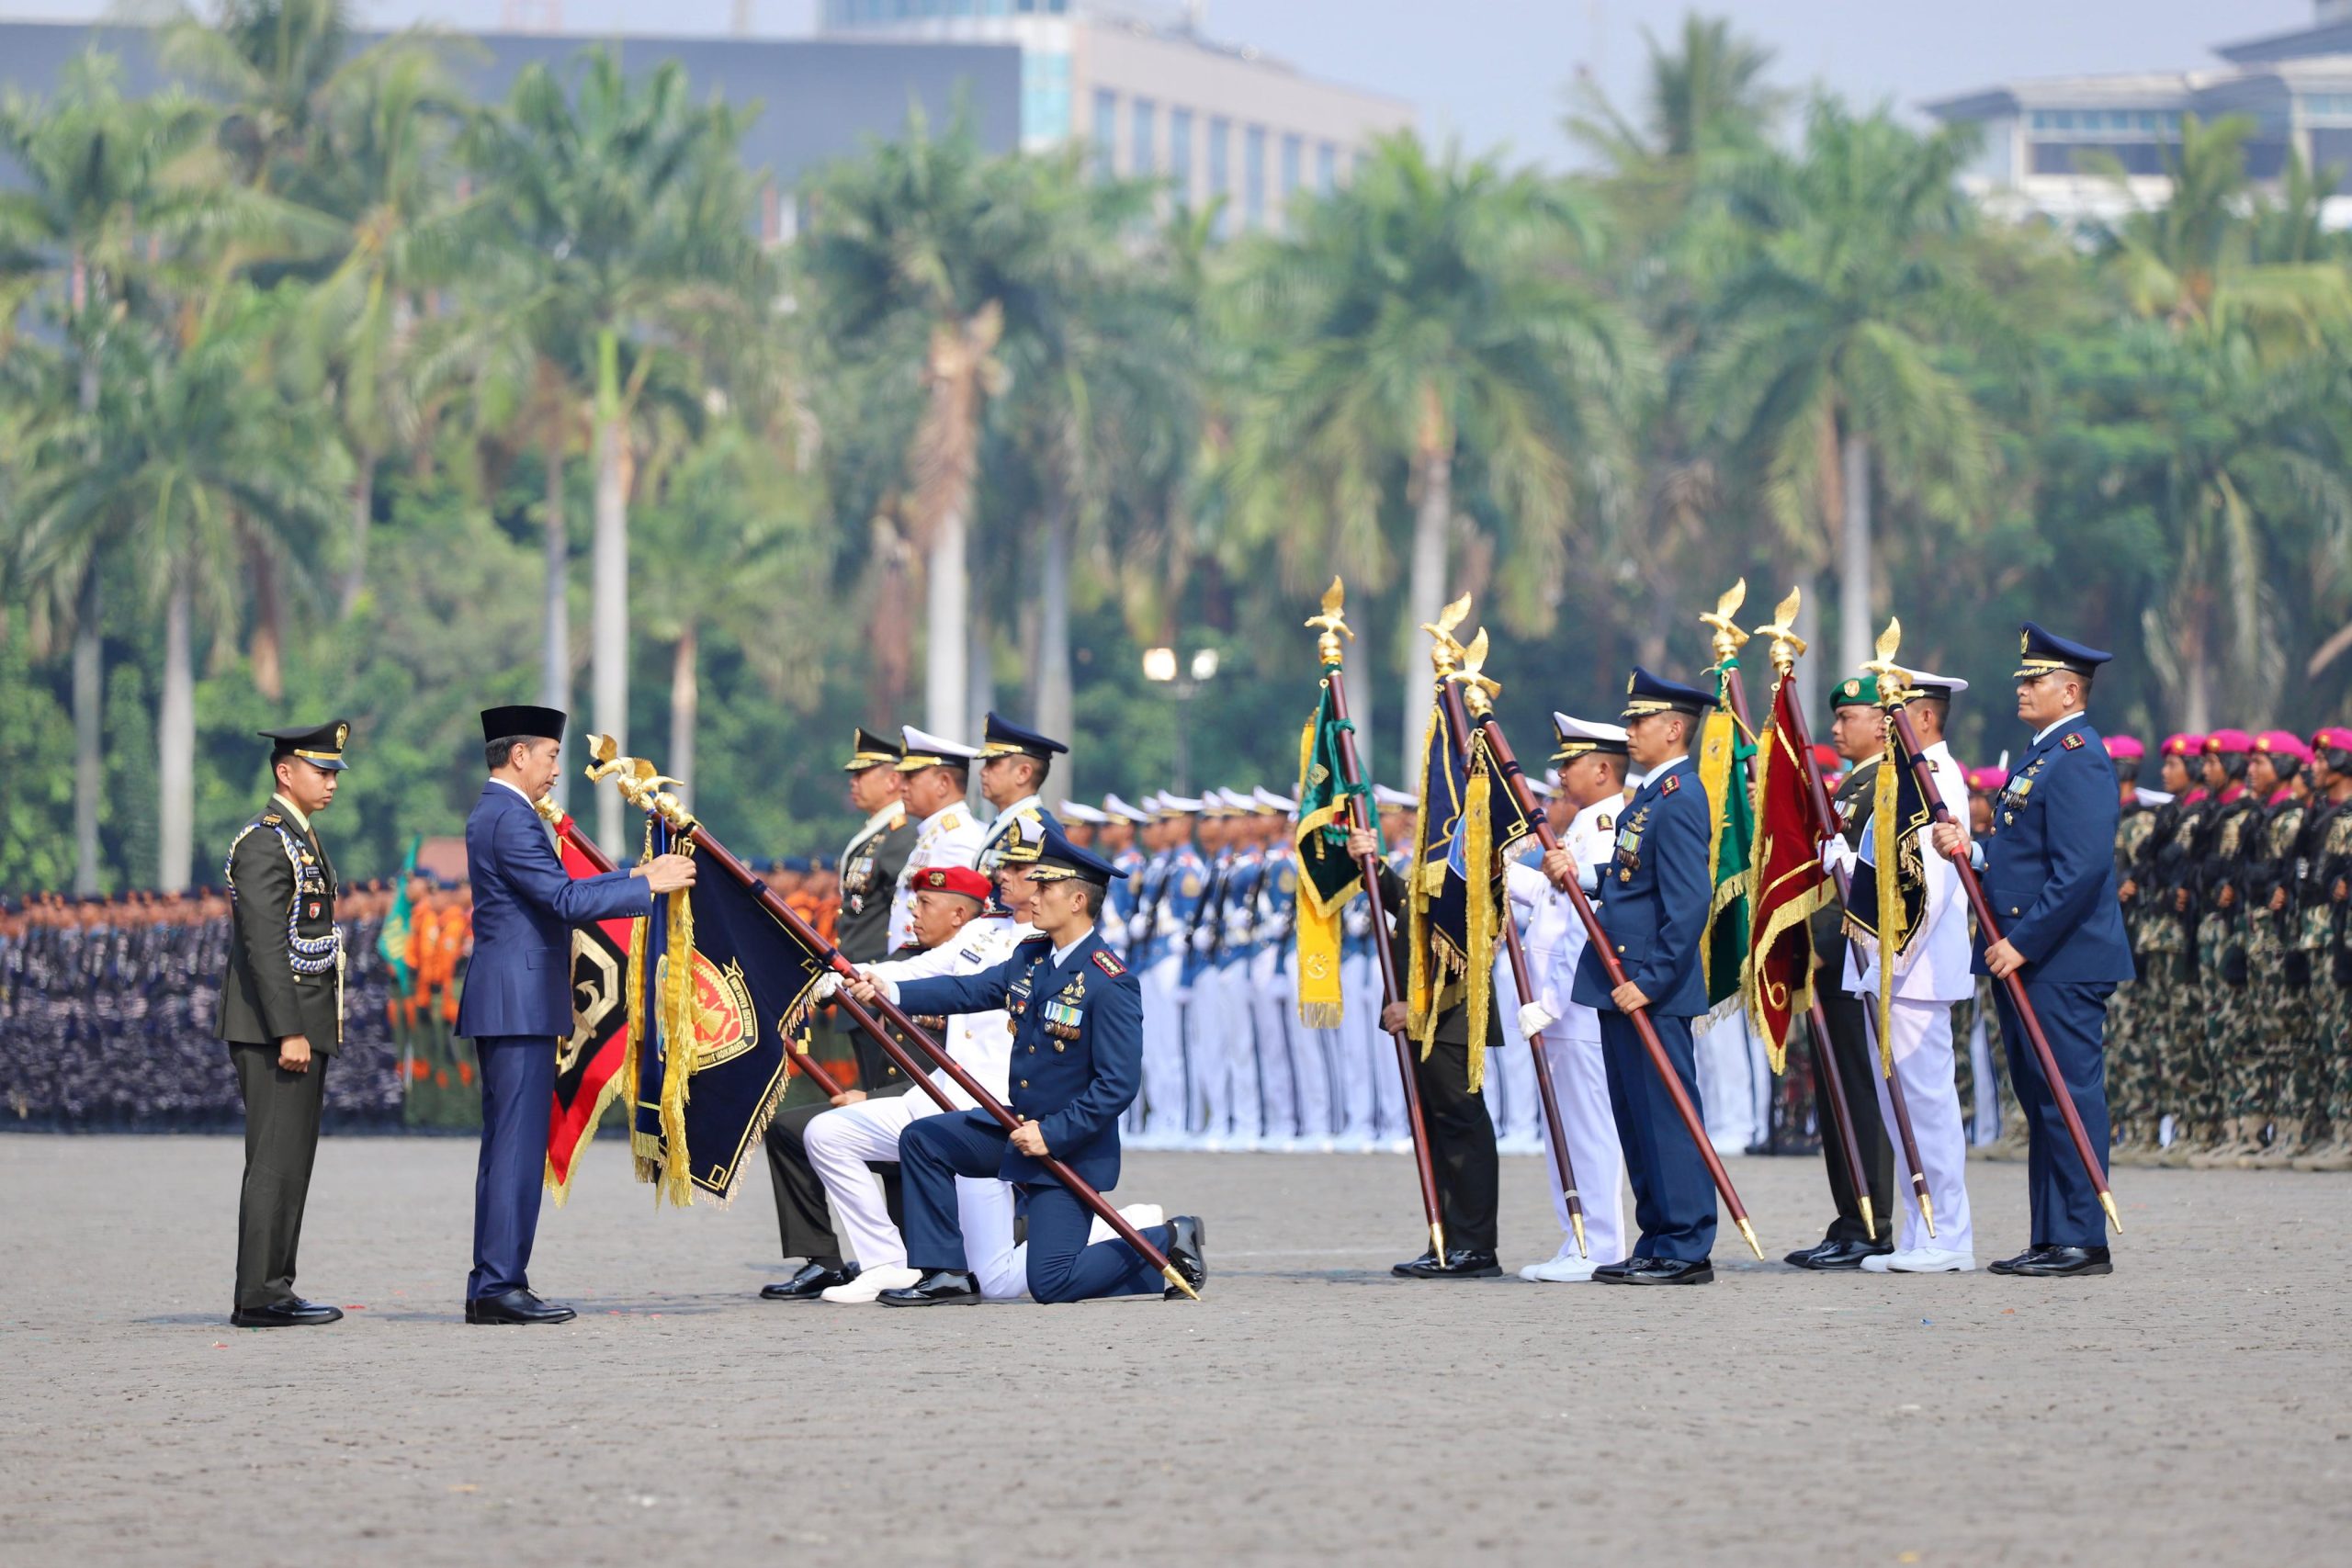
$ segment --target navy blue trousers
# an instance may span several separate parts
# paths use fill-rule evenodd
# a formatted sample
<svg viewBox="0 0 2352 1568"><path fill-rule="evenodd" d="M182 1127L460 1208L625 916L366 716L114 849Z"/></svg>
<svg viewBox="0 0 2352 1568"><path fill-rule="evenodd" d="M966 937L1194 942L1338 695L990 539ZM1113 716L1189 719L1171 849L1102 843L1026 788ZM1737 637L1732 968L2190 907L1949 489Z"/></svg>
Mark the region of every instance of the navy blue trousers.
<svg viewBox="0 0 2352 1568"><path fill-rule="evenodd" d="M2029 1181L2032 1246L2105 1247L2105 1213L2072 1143L2060 1111L2006 985L1996 982L1994 990L2011 1080L2029 1128ZM2110 1124L2105 1087L2104 1021L2114 983L2028 983L2024 987L2083 1124L2091 1147L2104 1167L2109 1150Z"/></svg>
<svg viewBox="0 0 2352 1568"><path fill-rule="evenodd" d="M955 1178L996 1179L1010 1136L987 1112L973 1110L921 1117L900 1134L900 1157L906 1215L904 1230L909 1266L921 1270L966 1270L967 1266L959 1224ZM1093 1214L1058 1181L1026 1184L1026 1275L1030 1295L1039 1303L1062 1303L1112 1296L1160 1293L1166 1285L1159 1270L1122 1239L1087 1245ZM1164 1253L1170 1242L1170 1228L1161 1224L1140 1233Z"/></svg>
<svg viewBox="0 0 2352 1568"><path fill-rule="evenodd" d="M540 1210L556 1070L556 1042L550 1037L492 1037L475 1040L482 1095L482 1130L477 1177L472 1267L466 1293L469 1302L527 1287L527 1269Z"/></svg>
<svg viewBox="0 0 2352 1568"><path fill-rule="evenodd" d="M1717 1226L1715 1193L1707 1168L1658 1077L1628 1014L1604 1010L1599 1013L1611 1107L1635 1200L1634 1216L1640 1235L1633 1251L1637 1256L1696 1262L1710 1257ZM1650 1014L1669 1059L1694 1107L1701 1104L1696 1077L1690 1020Z"/></svg>

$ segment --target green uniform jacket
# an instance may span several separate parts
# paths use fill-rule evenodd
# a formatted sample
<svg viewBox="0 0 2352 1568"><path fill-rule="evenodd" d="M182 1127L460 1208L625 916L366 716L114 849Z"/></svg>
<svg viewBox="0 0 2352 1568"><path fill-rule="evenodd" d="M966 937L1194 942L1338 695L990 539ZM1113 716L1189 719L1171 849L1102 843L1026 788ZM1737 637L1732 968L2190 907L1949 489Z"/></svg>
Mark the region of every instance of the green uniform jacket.
<svg viewBox="0 0 2352 1568"><path fill-rule="evenodd" d="M306 834L274 801L236 840L227 869L235 901L227 969L221 988L218 1038L236 1043L275 1044L287 1035L303 1034L316 1054L333 1054L341 1036L340 976L334 963L316 974L298 972L289 942L289 910L294 932L307 943L333 937L337 884L334 868L313 832ZM299 874L279 831L288 835L301 862Z"/></svg>

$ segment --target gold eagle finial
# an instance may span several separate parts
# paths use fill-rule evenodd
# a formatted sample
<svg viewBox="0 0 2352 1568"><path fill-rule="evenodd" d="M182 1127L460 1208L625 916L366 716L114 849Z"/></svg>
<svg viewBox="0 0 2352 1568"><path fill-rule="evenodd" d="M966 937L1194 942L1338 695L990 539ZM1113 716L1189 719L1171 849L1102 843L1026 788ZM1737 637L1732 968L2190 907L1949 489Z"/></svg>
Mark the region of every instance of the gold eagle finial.
<svg viewBox="0 0 2352 1568"><path fill-rule="evenodd" d="M1865 663L1864 670L1877 678L1880 700L1883 706L1897 706L1909 682L1908 671L1894 661L1902 641L1899 618L1891 618L1886 627L1876 639L1876 658Z"/></svg>
<svg viewBox="0 0 2352 1568"><path fill-rule="evenodd" d="M1792 588L1790 593L1775 609L1772 623L1755 628L1754 635L1770 638L1772 646L1771 657L1775 669L1784 675L1792 670L1796 659L1805 653L1808 644L1793 629L1801 608L1802 593L1800 588Z"/></svg>
<svg viewBox="0 0 2352 1568"><path fill-rule="evenodd" d="M1740 628L1733 618L1744 602L1747 594L1746 580L1743 576L1728 590L1721 595L1713 612L1702 614L1699 618L1713 630L1713 646L1715 658L1719 664L1736 657L1739 649L1748 639L1747 634Z"/></svg>
<svg viewBox="0 0 2352 1568"><path fill-rule="evenodd" d="M1354 634L1344 621L1344 589L1341 578L1336 574L1321 598L1321 615L1307 618L1304 626L1318 631L1318 654L1326 665L1339 665L1342 660L1342 638L1353 639Z"/></svg>
<svg viewBox="0 0 2352 1568"><path fill-rule="evenodd" d="M1492 699L1500 694L1500 684L1484 674L1483 666L1489 653L1489 641L1487 630L1481 626L1469 645L1463 649L1460 668L1445 675L1444 679L1463 685L1464 704L1476 715L1483 716L1491 708Z"/></svg>

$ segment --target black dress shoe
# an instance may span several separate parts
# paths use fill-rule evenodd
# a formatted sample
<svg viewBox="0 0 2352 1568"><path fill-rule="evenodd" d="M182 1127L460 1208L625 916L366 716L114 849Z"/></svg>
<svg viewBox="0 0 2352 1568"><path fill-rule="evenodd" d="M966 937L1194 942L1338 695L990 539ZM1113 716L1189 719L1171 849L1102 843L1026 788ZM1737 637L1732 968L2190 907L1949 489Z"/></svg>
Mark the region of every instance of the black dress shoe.
<svg viewBox="0 0 2352 1568"><path fill-rule="evenodd" d="M1393 1265L1390 1270L1393 1276L1403 1278L1422 1277L1421 1271L1425 1269L1441 1266L1435 1251L1431 1249L1426 1251L1417 1258Z"/></svg>
<svg viewBox="0 0 2352 1568"><path fill-rule="evenodd" d="M1860 1270L1864 1258L1892 1253L1893 1247L1852 1240L1826 1239L1812 1247L1786 1255L1784 1261L1797 1268L1816 1271Z"/></svg>
<svg viewBox="0 0 2352 1568"><path fill-rule="evenodd" d="M1701 1285L1713 1282L1713 1264L1706 1260L1684 1260L1636 1255L1619 1264L1602 1266L1595 1270L1595 1281L1624 1285Z"/></svg>
<svg viewBox="0 0 2352 1568"><path fill-rule="evenodd" d="M2007 1260L2009 1265L1999 1271L2017 1276L2045 1278L2111 1274L2110 1250L2105 1247L2049 1246L2015 1259Z"/></svg>
<svg viewBox="0 0 2352 1568"><path fill-rule="evenodd" d="M976 1276L967 1270L928 1270L913 1286L882 1291L876 1299L884 1306L909 1307L945 1304L978 1304L982 1298Z"/></svg>
<svg viewBox="0 0 2352 1568"><path fill-rule="evenodd" d="M469 1300L466 1304L466 1322L478 1325L515 1325L559 1324L572 1320L578 1314L571 1306L543 1302L527 1289L517 1288L494 1296Z"/></svg>
<svg viewBox="0 0 2352 1568"><path fill-rule="evenodd" d="M1169 1221L1171 1236L1166 1251L1170 1262L1196 1294L1204 1283L1206 1274L1204 1251L1204 1225L1197 1216L1179 1215ZM1176 1299L1184 1294L1170 1284L1163 1292L1163 1299Z"/></svg>
<svg viewBox="0 0 2352 1568"><path fill-rule="evenodd" d="M829 1267L809 1261L786 1280L767 1284L760 1292L761 1299L775 1301L802 1301L818 1299L823 1290L853 1282L862 1270L857 1263L839 1263Z"/></svg>
<svg viewBox="0 0 2352 1568"><path fill-rule="evenodd" d="M1432 1256L1398 1267L1397 1271L1408 1278L1438 1280L1478 1279L1499 1278L1502 1272L1496 1253L1491 1250L1459 1248L1450 1249L1442 1264Z"/></svg>
<svg viewBox="0 0 2352 1568"><path fill-rule="evenodd" d="M296 1298L288 1301L253 1308L235 1308L230 1319L233 1327L262 1328L322 1325L340 1320L344 1314L339 1308Z"/></svg>
<svg viewBox="0 0 2352 1568"><path fill-rule="evenodd" d="M1995 1261L1987 1266L1987 1272L2005 1275L2017 1273L2020 1267L2037 1260L2049 1249L2045 1245L2037 1243L2032 1245L2024 1252L2012 1258Z"/></svg>

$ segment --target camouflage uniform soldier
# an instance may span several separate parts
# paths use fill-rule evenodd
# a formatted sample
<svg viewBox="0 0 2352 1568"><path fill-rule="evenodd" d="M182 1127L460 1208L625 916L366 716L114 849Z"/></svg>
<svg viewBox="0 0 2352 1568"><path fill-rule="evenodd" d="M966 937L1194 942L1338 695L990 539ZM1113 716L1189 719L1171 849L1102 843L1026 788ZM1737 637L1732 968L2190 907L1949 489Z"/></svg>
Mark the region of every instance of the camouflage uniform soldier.
<svg viewBox="0 0 2352 1568"><path fill-rule="evenodd" d="M2146 981L2137 979L2119 986L2109 1002L2108 1031L2109 1072L2109 1091L2115 1145L2154 1141L2155 1065L2147 1016L2142 1005ZM2135 737L2109 735L2102 737L2118 775L2120 802L2114 848L2119 891L2137 972L2144 977L2151 967L2142 945L2143 904L2135 898L2134 874L2157 820L2154 804L2142 799L2136 782L2146 749Z"/></svg>
<svg viewBox="0 0 2352 1568"><path fill-rule="evenodd" d="M2165 1118L2171 1117L2177 1129L2185 1116L2183 1092L2191 1078L2190 1049L2196 1019L2196 959L2188 906L2191 852L2203 814L2206 796L2191 770L2201 766L2202 735L2175 734L2161 744L2161 785L2173 798L2158 807L2132 878L2118 889L2128 908L2139 909L2138 925L2132 935L2141 965L2137 1021L2144 1044L2144 1087L2129 1141L2120 1140L2114 1157L2126 1163L2151 1163L2161 1154Z"/></svg>
<svg viewBox="0 0 2352 1568"><path fill-rule="evenodd" d="M2303 966L2290 960L2300 957L2290 900L2295 848L2305 809L2294 788L2308 753L2300 739L2284 731L2267 731L2255 738L2248 762L2248 795L2256 801L2241 849L2244 935L2246 968L2245 1015L2240 1047L2218 1063L2224 1113L2222 1141L2213 1150L2190 1161L2198 1167L2247 1166L2260 1159L2281 1165L2291 1156L2293 1141L2277 1120L2284 1078L2296 1044L2308 1028Z"/></svg>
<svg viewBox="0 0 2352 1568"><path fill-rule="evenodd" d="M2194 1016L2188 1021L2188 1081L2181 1096L2187 1126L2165 1154L2165 1164L2179 1166L2223 1142L2224 1063L2250 1048L2246 978L2244 870L2245 848L2256 827L2256 802L2244 784L2254 740L2246 731L2224 728L2208 734L2203 750L2203 781L2210 798L2193 841L2187 903L2197 961Z"/></svg>
<svg viewBox="0 0 2352 1568"><path fill-rule="evenodd" d="M2306 853L2300 868L2302 946L2310 961L2311 1032L2293 1074L2297 1086L2290 1093L2305 1106L2314 1122L2312 1145L2290 1162L2297 1170L2352 1170L2352 947L2347 946L2346 915L2352 908L2352 728L2324 728L2313 736L2313 799L2306 813Z"/></svg>

